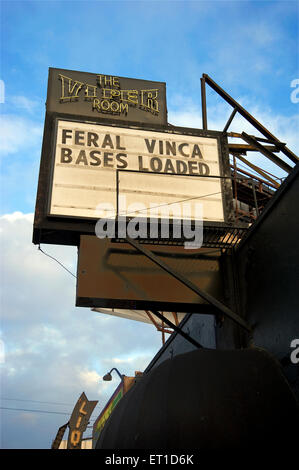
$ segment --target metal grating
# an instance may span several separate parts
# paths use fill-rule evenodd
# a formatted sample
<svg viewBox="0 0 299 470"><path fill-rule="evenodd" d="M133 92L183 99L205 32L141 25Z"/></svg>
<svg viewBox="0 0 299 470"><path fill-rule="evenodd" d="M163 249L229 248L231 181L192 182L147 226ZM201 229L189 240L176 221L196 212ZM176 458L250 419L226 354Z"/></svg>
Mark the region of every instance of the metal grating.
<svg viewBox="0 0 299 470"><path fill-rule="evenodd" d="M248 226L208 226L204 225L203 232L203 240L202 247L225 249L231 248L237 245L242 239L248 230ZM192 239L184 237L178 238L172 238L170 232L170 238L164 238L160 237L156 238L149 238L139 237L135 239L141 244L175 246L183 246L187 242L192 242ZM126 242L125 238L119 237L114 237L111 242L122 243Z"/></svg>

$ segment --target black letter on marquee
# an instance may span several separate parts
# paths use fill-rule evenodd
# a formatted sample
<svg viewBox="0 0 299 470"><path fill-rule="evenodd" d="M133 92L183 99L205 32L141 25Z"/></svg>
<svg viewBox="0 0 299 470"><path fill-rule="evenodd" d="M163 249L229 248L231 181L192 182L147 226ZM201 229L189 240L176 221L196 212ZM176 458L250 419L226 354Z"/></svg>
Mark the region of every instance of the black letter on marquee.
<svg viewBox="0 0 299 470"><path fill-rule="evenodd" d="M187 172L187 165L184 161L178 160L176 161L177 173L178 174L186 174Z"/></svg>
<svg viewBox="0 0 299 470"><path fill-rule="evenodd" d="M166 162L164 170L165 173L169 172L171 173L175 173L175 170L173 165L171 159L167 159Z"/></svg>
<svg viewBox="0 0 299 470"><path fill-rule="evenodd" d="M139 170L142 171L150 171L147 168L143 167L143 158L140 154L138 157L139 166Z"/></svg>
<svg viewBox="0 0 299 470"><path fill-rule="evenodd" d="M70 163L72 160L71 153L72 155L72 150L68 148L61 148L61 163Z"/></svg>
<svg viewBox="0 0 299 470"><path fill-rule="evenodd" d="M176 142L172 142L166 141L166 155L170 155L172 153L173 156L176 156Z"/></svg>
<svg viewBox="0 0 299 470"><path fill-rule="evenodd" d="M126 150L126 149L125 147L121 147L120 144L120 136L118 135L116 135L116 148L120 150Z"/></svg>
<svg viewBox="0 0 299 470"><path fill-rule="evenodd" d="M108 134L106 134L103 141L102 146L104 149L107 145L108 146L112 149L114 149L112 140L110 135Z"/></svg>
<svg viewBox="0 0 299 470"><path fill-rule="evenodd" d="M153 157L155 158L151 158L150 162L150 166L152 170L152 171L157 172L161 172L162 168L162 161L157 157Z"/></svg>
<svg viewBox="0 0 299 470"><path fill-rule="evenodd" d="M116 155L116 160L121 164L117 164L117 168L126 168L128 164L126 160L122 159L125 158L127 158L127 155L123 153L120 153Z"/></svg>
<svg viewBox="0 0 299 470"><path fill-rule="evenodd" d="M187 146L190 144L186 143L181 143L180 145L179 143L178 149L181 155L185 157L189 157L189 155L183 152L182 148L185 146Z"/></svg>
<svg viewBox="0 0 299 470"><path fill-rule="evenodd" d="M197 155L199 158L203 158L202 154L198 145L196 144L195 144L193 149L192 156L190 157L195 158Z"/></svg>
<svg viewBox="0 0 299 470"><path fill-rule="evenodd" d="M86 158L85 150L80 150L78 157L75 163L78 164L80 164L82 162L85 164L83 165L88 165L87 156Z"/></svg>
<svg viewBox="0 0 299 470"><path fill-rule="evenodd" d="M62 143L64 144L66 143L66 139L68 138L72 138L72 130L70 129L62 129ZM70 135L69 135L66 133L70 133Z"/></svg>
<svg viewBox="0 0 299 470"><path fill-rule="evenodd" d="M199 171L201 175L209 175L210 173L210 169L208 165L204 163L199 163Z"/></svg>
<svg viewBox="0 0 299 470"><path fill-rule="evenodd" d="M113 167L113 158L110 157L113 156L113 153L109 152L105 152L104 155L104 166L107 167Z"/></svg>
<svg viewBox="0 0 299 470"><path fill-rule="evenodd" d="M75 131L75 144L78 145L84 145L84 131Z"/></svg>
<svg viewBox="0 0 299 470"><path fill-rule="evenodd" d="M195 161L188 161L189 173L190 175L198 173L197 172L197 162Z"/></svg>
<svg viewBox="0 0 299 470"><path fill-rule="evenodd" d="M153 153L156 141L157 140L153 139L152 140L150 144L148 139L145 139L145 144L146 142L147 149L149 153Z"/></svg>
<svg viewBox="0 0 299 470"><path fill-rule="evenodd" d="M99 166L101 163L101 159L95 155L97 154L101 155L101 152L97 151L91 151L90 154L90 158L91 158L96 161L94 162L90 162L90 165L95 166Z"/></svg>
<svg viewBox="0 0 299 470"><path fill-rule="evenodd" d="M97 142L98 138L98 136L97 134L92 132L88 132L87 137L87 146L89 146L94 145L92 146L97 147L99 146Z"/></svg>

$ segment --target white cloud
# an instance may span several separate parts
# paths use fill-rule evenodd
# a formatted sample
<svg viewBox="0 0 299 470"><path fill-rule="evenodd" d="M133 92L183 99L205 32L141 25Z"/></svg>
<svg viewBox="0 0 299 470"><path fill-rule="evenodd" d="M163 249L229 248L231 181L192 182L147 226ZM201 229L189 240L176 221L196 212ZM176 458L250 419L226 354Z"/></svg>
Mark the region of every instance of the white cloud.
<svg viewBox="0 0 299 470"><path fill-rule="evenodd" d="M75 279L66 272L54 261L44 256L31 242L32 232L32 214L15 213L0 217L1 271L1 337L5 351L4 362L1 366L1 396L22 399L66 403L71 404L62 408L57 405L49 406L36 403L2 402L2 406L70 412L83 390L90 400L99 400L96 417L119 383L116 377L112 382L103 382L102 378L105 373L118 363L121 373L134 376L134 370L143 370L161 346L161 337L151 325L110 317L94 312L87 308L75 308ZM49 446L59 426L68 420L69 415L34 414L35 418L16 412L3 410L2 423L6 433L2 435L4 448L6 442L15 447L22 446L30 427L30 441L25 446L36 448ZM76 247L42 245L43 249L52 255L75 272L77 259Z"/></svg>
<svg viewBox="0 0 299 470"><path fill-rule="evenodd" d="M0 135L1 143L0 152L4 155L10 155L18 152L22 152L26 149L35 149L41 146L41 142L43 127L42 125L26 118L15 115L3 114L0 118Z"/></svg>
<svg viewBox="0 0 299 470"><path fill-rule="evenodd" d="M16 211L10 214L5 214L0 217L1 219L11 221L9 222L14 222L18 220L26 220L32 223L33 223L33 219L34 215L33 213L29 214L25 214L19 211Z"/></svg>
<svg viewBox="0 0 299 470"><path fill-rule="evenodd" d="M82 370L79 375L80 379L81 384L82 382L83 388L88 388L96 386L98 388L99 388L101 377L96 371L92 370Z"/></svg>
<svg viewBox="0 0 299 470"><path fill-rule="evenodd" d="M21 95L17 96L13 96L9 99L16 108L24 110L30 113L33 113L40 104L38 101L35 101Z"/></svg>

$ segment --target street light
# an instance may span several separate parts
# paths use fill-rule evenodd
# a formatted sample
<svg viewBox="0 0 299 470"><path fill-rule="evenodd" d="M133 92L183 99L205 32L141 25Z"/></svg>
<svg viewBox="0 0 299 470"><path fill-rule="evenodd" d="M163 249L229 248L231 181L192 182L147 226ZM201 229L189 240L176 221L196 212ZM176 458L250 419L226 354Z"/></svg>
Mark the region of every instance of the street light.
<svg viewBox="0 0 299 470"><path fill-rule="evenodd" d="M112 376L111 373L114 369L115 370L123 382L124 378L124 375L119 372L117 368L112 368L108 373L103 376L103 380L106 381L110 381L112 380Z"/></svg>

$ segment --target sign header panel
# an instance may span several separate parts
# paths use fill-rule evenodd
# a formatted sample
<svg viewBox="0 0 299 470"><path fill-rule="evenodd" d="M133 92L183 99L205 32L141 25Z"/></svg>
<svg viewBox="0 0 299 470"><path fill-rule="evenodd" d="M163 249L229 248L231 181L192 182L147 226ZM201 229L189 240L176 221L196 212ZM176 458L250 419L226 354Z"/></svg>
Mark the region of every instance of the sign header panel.
<svg viewBox="0 0 299 470"><path fill-rule="evenodd" d="M103 118L124 121L148 123L163 125L167 125L166 90L166 83L144 80L61 69L49 68L47 104L47 112L92 118Z"/></svg>
<svg viewBox="0 0 299 470"><path fill-rule="evenodd" d="M57 119L52 174L48 211L49 216L56 216L79 218L114 218L115 216L168 218L173 219L194 219L200 218L207 221L224 222L221 157L218 138L152 131L62 120ZM196 203L201 203L202 210L201 214L196 214Z"/></svg>

